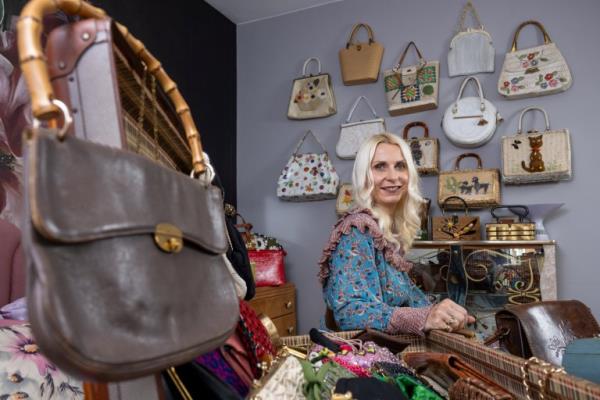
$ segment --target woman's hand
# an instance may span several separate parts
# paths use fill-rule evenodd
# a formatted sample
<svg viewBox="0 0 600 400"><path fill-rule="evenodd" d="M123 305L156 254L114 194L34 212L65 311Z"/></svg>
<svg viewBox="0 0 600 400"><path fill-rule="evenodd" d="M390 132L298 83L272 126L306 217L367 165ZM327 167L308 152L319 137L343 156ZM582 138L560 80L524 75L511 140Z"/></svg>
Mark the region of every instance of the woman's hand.
<svg viewBox="0 0 600 400"><path fill-rule="evenodd" d="M428 316L423 330L426 332L435 329L444 330L448 332L451 332L462 329L468 324L475 322L475 317L468 315L468 314L466 309L449 299L444 299L443 301L433 306Z"/></svg>

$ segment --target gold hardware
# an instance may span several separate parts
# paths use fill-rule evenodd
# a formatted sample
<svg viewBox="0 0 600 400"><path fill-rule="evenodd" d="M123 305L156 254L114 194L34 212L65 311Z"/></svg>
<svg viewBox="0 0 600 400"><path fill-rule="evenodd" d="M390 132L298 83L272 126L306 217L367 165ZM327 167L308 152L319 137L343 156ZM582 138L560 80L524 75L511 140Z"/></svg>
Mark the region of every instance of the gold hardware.
<svg viewBox="0 0 600 400"><path fill-rule="evenodd" d="M342 394L336 393L332 393L331 400L353 400L352 393L349 391L345 392L347 393Z"/></svg>
<svg viewBox="0 0 600 400"><path fill-rule="evenodd" d="M177 253L181 251L183 247L183 235L180 229L173 225L166 223L160 223L155 227L154 238L155 242L160 249L168 253Z"/></svg>
<svg viewBox="0 0 600 400"><path fill-rule="evenodd" d="M290 309L291 308L293 304L292 301L288 301L285 305L286 310L287 309Z"/></svg>
<svg viewBox="0 0 600 400"><path fill-rule="evenodd" d="M466 115L464 116L454 116L453 119L466 119L479 118L483 118L483 115Z"/></svg>

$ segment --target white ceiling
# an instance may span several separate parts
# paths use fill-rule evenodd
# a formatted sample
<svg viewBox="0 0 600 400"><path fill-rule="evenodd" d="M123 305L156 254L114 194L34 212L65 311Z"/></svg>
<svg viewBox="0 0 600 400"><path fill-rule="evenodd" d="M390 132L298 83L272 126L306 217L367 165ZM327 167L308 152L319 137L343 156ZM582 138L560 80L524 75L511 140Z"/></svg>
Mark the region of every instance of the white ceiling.
<svg viewBox="0 0 600 400"><path fill-rule="evenodd" d="M274 17L299 11L306 9L340 1L343 0L204 0L236 24L243 24Z"/></svg>

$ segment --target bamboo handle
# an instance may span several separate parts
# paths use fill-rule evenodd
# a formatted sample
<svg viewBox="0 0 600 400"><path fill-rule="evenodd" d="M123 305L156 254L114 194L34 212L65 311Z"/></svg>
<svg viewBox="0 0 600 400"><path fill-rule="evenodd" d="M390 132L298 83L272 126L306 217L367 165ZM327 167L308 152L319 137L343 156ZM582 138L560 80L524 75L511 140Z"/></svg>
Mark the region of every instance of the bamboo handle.
<svg viewBox="0 0 600 400"><path fill-rule="evenodd" d="M457 157L457 158L455 162L455 170L459 170L460 162L465 158L471 157L476 159L477 161L478 166L477 167L478 169L482 169L482 161L479 155L475 153L464 153Z"/></svg>

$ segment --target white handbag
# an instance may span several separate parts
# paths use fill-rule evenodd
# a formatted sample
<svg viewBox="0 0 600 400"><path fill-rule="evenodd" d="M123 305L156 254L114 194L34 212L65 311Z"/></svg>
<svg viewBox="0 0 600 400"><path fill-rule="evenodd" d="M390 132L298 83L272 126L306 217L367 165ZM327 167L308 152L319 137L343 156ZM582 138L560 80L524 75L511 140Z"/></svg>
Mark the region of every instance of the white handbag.
<svg viewBox="0 0 600 400"><path fill-rule="evenodd" d="M556 45L551 40L544 27L540 22L529 20L520 24L514 35L511 51L506 54L498 82L498 90L500 94L508 99L515 99L548 95L561 92L566 90L572 85L572 76L565 59ZM525 49L517 50L517 42L520 30L527 25L534 25L540 29L544 38L544 44L539 46Z"/></svg>
<svg viewBox="0 0 600 400"><path fill-rule="evenodd" d="M494 62L495 52L491 35L485 30L471 1L468 1L462 11L458 31L451 41L450 48L448 56L449 77L482 73L494 72ZM479 27L475 28L465 28L464 23L468 11L470 10Z"/></svg>
<svg viewBox="0 0 600 400"><path fill-rule="evenodd" d="M501 144L502 154L502 169L503 181L507 184L520 184L546 182L572 179L570 134L567 129L551 130L547 113L540 107L527 107L522 112L519 118L518 130L516 135L502 138ZM544 132L530 131L524 135L522 129L522 120L524 115L531 110L540 110L544 115L546 128Z"/></svg>
<svg viewBox="0 0 600 400"><path fill-rule="evenodd" d="M305 60L303 65L302 76L297 78L293 82L288 109L287 118L297 120L327 117L336 113L337 109L331 78L329 74L321 72L321 64L319 58L312 57ZM312 62L316 62L318 70L316 74L308 73L308 67Z"/></svg>
<svg viewBox="0 0 600 400"><path fill-rule="evenodd" d="M340 136L336 148L336 153L339 158L344 159L354 159L359 148L363 141L376 134L385 132L386 128L384 119L378 117L373 107L369 101L365 96L359 96L354 103L350 111L345 123L341 125ZM374 117L373 119L355 122L351 122L353 113L362 99L370 109Z"/></svg>
<svg viewBox="0 0 600 400"><path fill-rule="evenodd" d="M482 146L491 139L496 129L498 123L502 120L495 106L489 101L484 98L482 87L478 79L473 76L468 76L462 83L456 101L449 106L445 112L442 122L442 126L445 134L452 143L458 147L471 148ZM463 92L466 85L470 80L476 83L478 93L478 97L462 97Z"/></svg>

